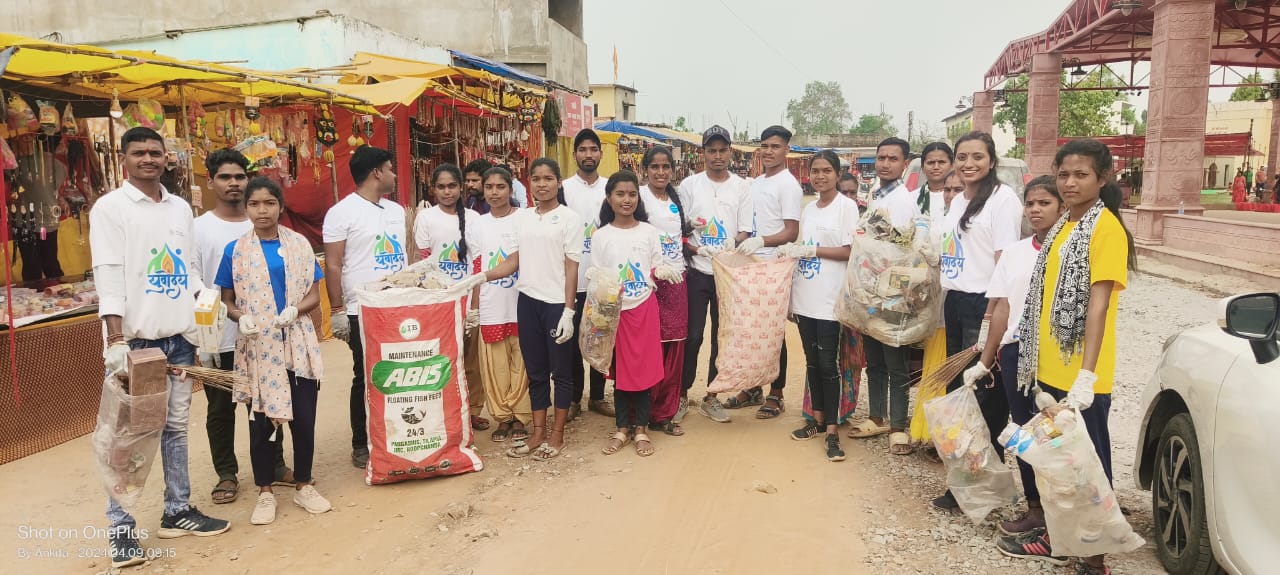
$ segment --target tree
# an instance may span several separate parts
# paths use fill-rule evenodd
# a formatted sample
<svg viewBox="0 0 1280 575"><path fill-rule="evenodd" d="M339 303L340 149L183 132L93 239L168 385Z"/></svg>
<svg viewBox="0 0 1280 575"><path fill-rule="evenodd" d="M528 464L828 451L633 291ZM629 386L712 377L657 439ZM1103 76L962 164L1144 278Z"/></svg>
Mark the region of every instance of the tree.
<svg viewBox="0 0 1280 575"><path fill-rule="evenodd" d="M965 134L973 130L973 122L972 113L966 117L953 123L947 130L947 139L953 142L957 140Z"/></svg>
<svg viewBox="0 0 1280 575"><path fill-rule="evenodd" d="M1231 101L1255 101L1264 96L1264 88L1257 86L1238 86L1232 93L1229 99ZM1241 83L1248 84L1259 84L1264 83L1259 72L1255 71L1241 80Z"/></svg>
<svg viewBox="0 0 1280 575"><path fill-rule="evenodd" d="M812 81L805 85L805 93L801 99L788 101L786 115L790 122L793 130L797 134L839 134L850 121L852 117L848 104L844 97L839 83L834 81L826 82Z"/></svg>
<svg viewBox="0 0 1280 575"><path fill-rule="evenodd" d="M1134 113L1134 108L1126 104L1122 109L1121 114L1121 121L1123 125L1132 126L1132 135L1145 136L1146 132L1147 118L1147 110L1143 111L1140 118Z"/></svg>
<svg viewBox="0 0 1280 575"><path fill-rule="evenodd" d="M909 143L912 150L920 151L928 144L941 139L943 136L943 129L940 125L931 123L924 121L918 121L914 129L914 133L911 136Z"/></svg>
<svg viewBox="0 0 1280 575"><path fill-rule="evenodd" d="M1111 89L1098 90L1062 91L1059 97L1059 135L1066 137L1077 137L1116 134L1114 103L1128 99ZM994 124L1005 127L1014 132L1017 138L1025 140L1027 117L1027 94L1025 90L1029 82L1025 74L1010 80L1006 87L1006 101L994 114ZM1106 88L1121 87L1114 77L1104 74L1101 69L1095 69L1075 86L1080 87ZM1023 144L1017 144L1006 154L1011 157L1021 157L1025 150ZM1065 71L1062 79L1066 82Z"/></svg>
<svg viewBox="0 0 1280 575"><path fill-rule="evenodd" d="M681 116L676 119L673 128L677 131L686 132L690 131L688 126L686 117Z"/></svg>
<svg viewBox="0 0 1280 575"><path fill-rule="evenodd" d="M886 137L897 135L897 128L892 124L893 116L886 113L874 114L864 114L859 118L858 122L849 129L849 133L853 134L872 135Z"/></svg>

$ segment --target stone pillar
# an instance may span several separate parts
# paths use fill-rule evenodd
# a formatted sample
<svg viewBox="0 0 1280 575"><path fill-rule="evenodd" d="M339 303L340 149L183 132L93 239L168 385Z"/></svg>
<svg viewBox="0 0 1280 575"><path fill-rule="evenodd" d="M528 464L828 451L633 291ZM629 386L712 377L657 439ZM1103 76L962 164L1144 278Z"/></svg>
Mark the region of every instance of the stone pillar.
<svg viewBox="0 0 1280 575"><path fill-rule="evenodd" d="M1038 53L1033 56L1029 77L1028 92L1025 160L1033 177L1051 173L1054 154L1056 153L1059 122L1059 97L1061 85L1061 55L1052 53Z"/></svg>
<svg viewBox="0 0 1280 575"><path fill-rule="evenodd" d="M994 103L991 94L985 91L973 93L973 129L977 131L981 131L989 133L993 132L993 125Z"/></svg>
<svg viewBox="0 0 1280 575"><path fill-rule="evenodd" d="M1191 216L1204 213L1200 201L1204 152L1205 123L1207 114L1211 40L1215 7L1215 0L1160 0L1153 6L1154 20L1146 145L1143 168L1142 202L1137 209L1137 225L1132 231L1137 242L1156 246L1163 242L1163 217L1182 209Z"/></svg>
<svg viewBox="0 0 1280 575"><path fill-rule="evenodd" d="M1272 94L1272 109L1271 128L1269 141L1268 156L1266 163L1266 189L1268 194L1273 191L1273 183L1280 167L1280 95Z"/></svg>

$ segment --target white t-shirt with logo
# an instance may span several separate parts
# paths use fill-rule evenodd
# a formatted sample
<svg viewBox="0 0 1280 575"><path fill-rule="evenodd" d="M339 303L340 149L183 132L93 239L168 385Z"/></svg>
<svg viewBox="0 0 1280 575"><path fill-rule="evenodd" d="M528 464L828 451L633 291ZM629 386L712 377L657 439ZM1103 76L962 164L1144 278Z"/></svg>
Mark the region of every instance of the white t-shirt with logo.
<svg viewBox="0 0 1280 575"><path fill-rule="evenodd" d="M946 289L978 294L986 293L996 264L995 253L1004 250L1021 240L1021 224L1023 216L1023 208L1017 194L1008 186L1002 184L992 193L982 211L971 218L967 230L960 230L959 223L970 201L961 194L953 198L951 207L945 218L941 249L941 265L942 287Z"/></svg>
<svg viewBox="0 0 1280 575"><path fill-rule="evenodd" d="M539 215L536 208L518 210L512 223L516 230L514 249L520 253L519 276L515 285L519 292L542 302L552 304L565 304L565 258L580 262L583 246L582 221L576 212L563 204L544 214Z"/></svg>
<svg viewBox="0 0 1280 575"><path fill-rule="evenodd" d="M437 256L437 266L446 275L455 281L463 279L471 274L471 262L476 257L469 249L465 258L461 257L461 233L458 215L447 213L437 205L421 211L417 214L414 224L415 243L418 249ZM462 208L465 212L465 219L468 229L481 215L471 210Z"/></svg>
<svg viewBox="0 0 1280 575"><path fill-rule="evenodd" d="M651 277L651 270L664 260L657 228L645 222L639 222L635 227L624 229L609 225L599 229L593 239L594 248L593 266L605 273L617 276L621 289L621 310L627 310L635 308L651 296L655 285Z"/></svg>
<svg viewBox="0 0 1280 575"><path fill-rule="evenodd" d="M589 184L576 174L562 181L566 204L578 214L583 227L582 237L583 241L577 288L578 293L584 292L586 283L585 272L590 265L593 248L593 236L599 225L599 214L605 198L606 178L598 177L594 184Z"/></svg>
<svg viewBox="0 0 1280 575"><path fill-rule="evenodd" d="M773 176L762 175L753 179L750 184L750 188L754 207L754 231L753 235L763 237L776 234L784 230L784 220L799 221L803 202L803 189L789 169L784 168ZM754 253L758 255L772 257L775 247L764 247Z"/></svg>
<svg viewBox="0 0 1280 575"><path fill-rule="evenodd" d="M359 302L356 294L360 287L403 269L407 264L404 241L405 229L405 208L385 197L375 204L353 192L332 207L326 214L323 225L323 242L328 243L345 241L344 263L341 273L346 311L349 315L359 315Z"/></svg>
<svg viewBox="0 0 1280 575"><path fill-rule="evenodd" d="M689 219L696 227L689 243L693 249L704 246L725 250L729 240L736 240L737 233L753 231L752 224L754 206L748 183L732 172L725 182L712 182L705 171L686 178L681 184L678 192ZM708 275L713 273L710 258L695 254L690 259L690 265L695 270Z"/></svg>
<svg viewBox="0 0 1280 575"><path fill-rule="evenodd" d="M194 224L196 258L192 258L192 264L204 284L213 288L226 246L247 234L253 227L252 221L248 219L241 221L225 221L210 211L195 219ZM234 352L238 332L237 323L227 319L224 324L222 340L218 348L219 352Z"/></svg>
<svg viewBox="0 0 1280 575"><path fill-rule="evenodd" d="M665 200L659 200L647 185L640 187L640 195L644 203L650 224L658 230L663 257L663 263L679 273L684 272L686 265L683 250L682 222L679 209L675 202L669 197Z"/></svg>
<svg viewBox="0 0 1280 575"><path fill-rule="evenodd" d="M1000 345L1012 344L1017 338L1017 334L1026 301L1039 252L1035 246L1033 237L1028 237L1005 249L996 265L987 293L987 298L1006 298L1010 308L1008 326Z"/></svg>
<svg viewBox="0 0 1280 575"><path fill-rule="evenodd" d="M845 277L848 262L814 257L798 260L793 282L790 311L796 315L816 319L834 321L836 301ZM860 215L856 202L838 193L833 201L825 207L819 207L817 201L811 202L804 208L801 219L798 240L805 244L821 247L851 246L856 231Z"/></svg>
<svg viewBox="0 0 1280 575"><path fill-rule="evenodd" d="M516 223L522 210L516 210L502 218L496 218L491 213L479 216L474 221L467 215L467 243L474 256L479 257L481 271L488 271L498 266L516 252ZM511 276L482 284L480 288L479 307L480 324L485 325L502 325L517 322L516 310L518 294L516 287L520 272Z"/></svg>

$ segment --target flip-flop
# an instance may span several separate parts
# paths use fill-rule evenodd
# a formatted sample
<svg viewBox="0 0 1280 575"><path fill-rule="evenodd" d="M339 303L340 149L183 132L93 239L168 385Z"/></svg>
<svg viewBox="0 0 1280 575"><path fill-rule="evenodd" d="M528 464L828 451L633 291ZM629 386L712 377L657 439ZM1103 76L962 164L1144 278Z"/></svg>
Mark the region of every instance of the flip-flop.
<svg viewBox="0 0 1280 575"><path fill-rule="evenodd" d="M532 451L528 444L522 440L518 442L513 442L511 446L505 452L505 456L512 458L522 458L529 457Z"/></svg>
<svg viewBox="0 0 1280 575"><path fill-rule="evenodd" d="M913 446L907 433L899 431L891 433L889 439L889 450L891 454L898 455L908 455L914 452L915 447Z"/></svg>
<svg viewBox="0 0 1280 575"><path fill-rule="evenodd" d="M560 450L549 445L550 444L545 442L532 452L532 458L539 461L547 461L560 455Z"/></svg>
<svg viewBox="0 0 1280 575"><path fill-rule="evenodd" d="M606 455L611 455L616 453L629 443L631 438L629 434L622 432L615 432L611 437L609 443L601 450Z"/></svg>
<svg viewBox="0 0 1280 575"><path fill-rule="evenodd" d="M234 502L238 497L238 481L233 479L225 479L219 481L211 493L214 504L228 504ZM231 487L223 487L223 484L231 484ZM229 496L225 495L220 497L220 494L229 494Z"/></svg>
<svg viewBox="0 0 1280 575"><path fill-rule="evenodd" d="M513 425L510 436L512 441L518 441L522 442L527 440L530 435L526 427L522 425L519 427L515 427L513 422Z"/></svg>
<svg viewBox="0 0 1280 575"><path fill-rule="evenodd" d="M642 457L652 456L655 451L652 443L647 434L641 432L637 432L634 437L635 443L635 450L637 454ZM642 442L649 446L646 448L642 448L641 445Z"/></svg>
<svg viewBox="0 0 1280 575"><path fill-rule="evenodd" d="M511 434L511 422L501 422L491 435L491 441L498 443L501 443L507 441Z"/></svg>
<svg viewBox="0 0 1280 575"><path fill-rule="evenodd" d="M848 437L862 439L870 438L885 434L889 432L891 428L887 425L877 425L869 419L867 419L853 426L848 433Z"/></svg>
<svg viewBox="0 0 1280 575"><path fill-rule="evenodd" d="M669 421L664 423L652 424L648 426L650 430L663 432L667 435L677 437L682 436L686 433L681 426L673 421Z"/></svg>
<svg viewBox="0 0 1280 575"><path fill-rule="evenodd" d="M296 477L294 477L292 470L287 467L285 467L282 472L278 472L276 477L273 481L272 486L283 486L292 487L296 486ZM288 481L287 478L294 478L294 481Z"/></svg>

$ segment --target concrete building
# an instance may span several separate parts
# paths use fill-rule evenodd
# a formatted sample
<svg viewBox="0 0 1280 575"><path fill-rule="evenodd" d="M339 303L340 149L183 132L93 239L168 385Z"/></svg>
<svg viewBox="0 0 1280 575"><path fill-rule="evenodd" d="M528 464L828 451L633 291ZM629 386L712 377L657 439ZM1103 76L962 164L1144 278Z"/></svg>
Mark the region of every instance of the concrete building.
<svg viewBox="0 0 1280 575"><path fill-rule="evenodd" d="M590 84L591 95L590 99L594 106L594 115L597 120L619 120L629 122L636 122L636 98L637 90L633 87L617 84Z"/></svg>
<svg viewBox="0 0 1280 575"><path fill-rule="evenodd" d="M1206 188L1224 188L1229 187L1236 171L1247 164L1254 170L1267 163L1266 158L1271 157L1271 137L1273 106L1272 102L1237 101L1239 102L1210 102L1206 116L1205 134L1238 134L1252 131L1252 139L1251 148L1262 154L1248 157L1242 155L1226 156L1205 156L1203 161L1206 175ZM1208 173L1216 175L1213 181L1209 181ZM1269 166L1268 171L1275 174Z"/></svg>
<svg viewBox="0 0 1280 575"><path fill-rule="evenodd" d="M586 45L582 38L583 26L582 0L496 0L488 3L471 0L435 0L431 2L405 2L401 0L366 0L357 4L336 5L330 0L281 0L273 3L254 0L226 0L205 4L164 0L97 0L91 3L75 3L84 9L72 9L67 3L20 0L0 14L0 31L37 37L57 32L65 43L101 44L128 38L151 38L168 32L241 25L251 22L273 22L304 19L322 10L346 12L349 16L409 38L495 60L584 92L588 89ZM347 57L324 65L349 61L350 53Z"/></svg>
<svg viewBox="0 0 1280 575"><path fill-rule="evenodd" d="M941 120L946 132L945 140L952 145L961 136L975 129L974 108L971 106ZM1002 125L993 125L990 132L998 154L1005 155L1017 144L1016 135Z"/></svg>

